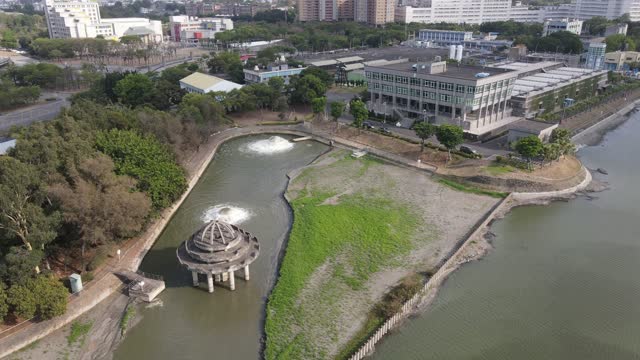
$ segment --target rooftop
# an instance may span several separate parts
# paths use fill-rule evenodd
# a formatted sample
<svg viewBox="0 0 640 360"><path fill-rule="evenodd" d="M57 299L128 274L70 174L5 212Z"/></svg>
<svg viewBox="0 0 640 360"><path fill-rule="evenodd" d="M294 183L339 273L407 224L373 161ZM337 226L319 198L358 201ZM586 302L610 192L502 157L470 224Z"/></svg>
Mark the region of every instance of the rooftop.
<svg viewBox="0 0 640 360"><path fill-rule="evenodd" d="M402 63L379 65L369 65L369 67L399 71L403 71L409 73L427 74L436 76L467 80L475 80L512 72L512 70L508 69L478 66L447 64L446 71L438 73L430 74L428 73L429 63L423 64L418 62L418 71L414 71L412 67L415 63L407 62ZM481 73L489 74L484 77L475 76ZM426 65L426 69L424 71L421 67L422 65Z"/></svg>
<svg viewBox="0 0 640 360"><path fill-rule="evenodd" d="M213 76L197 72L196 72L180 80L183 83L199 89L206 89L217 84L218 83L224 81L223 79Z"/></svg>

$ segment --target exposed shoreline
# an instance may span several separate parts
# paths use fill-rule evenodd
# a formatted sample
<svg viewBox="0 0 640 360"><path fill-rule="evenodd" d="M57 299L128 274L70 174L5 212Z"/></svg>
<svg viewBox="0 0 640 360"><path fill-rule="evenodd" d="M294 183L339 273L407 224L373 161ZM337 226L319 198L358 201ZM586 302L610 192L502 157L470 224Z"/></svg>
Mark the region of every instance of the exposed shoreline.
<svg viewBox="0 0 640 360"><path fill-rule="evenodd" d="M192 157L201 159L196 171L190 176L188 189L179 200L163 213L161 217L147 229L138 242L128 250L119 266L137 270L145 255L151 248L166 225L197 183L204 172L214 158L220 145L229 140L239 137L257 134L271 133L275 134L310 135L317 141L328 144L329 140L312 133L304 125L288 126L278 126L242 128L230 128L213 135L213 139L201 150ZM74 304L73 311L69 311L61 317L53 320L31 324L25 328L0 338L0 358L7 356L28 345L69 324L78 317L93 308L120 288L119 280L108 272L94 282L84 293L91 299L86 299L80 304ZM609 131L624 122L627 118L623 116L632 111L640 99L611 116L578 134L573 138L582 137L588 134L597 134L600 140ZM538 204L567 197L549 195L518 200L521 202L508 208L518 206ZM432 169L424 168L418 168L408 161L399 164L397 159L385 157L386 160L401 166L408 166L431 173ZM484 247L484 252L457 265L458 266L473 259L481 257L491 246ZM570 197L579 190L575 190L571 194L563 195ZM351 148L350 144L342 143L344 147ZM483 235L487 232L489 228L485 228ZM90 289L92 294L86 294Z"/></svg>

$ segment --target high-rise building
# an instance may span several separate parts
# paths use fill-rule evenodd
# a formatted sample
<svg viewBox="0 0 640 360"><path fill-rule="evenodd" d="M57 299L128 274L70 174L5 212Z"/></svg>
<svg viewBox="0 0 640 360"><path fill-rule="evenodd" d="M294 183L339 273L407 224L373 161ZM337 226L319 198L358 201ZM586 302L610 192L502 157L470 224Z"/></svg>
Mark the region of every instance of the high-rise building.
<svg viewBox="0 0 640 360"><path fill-rule="evenodd" d="M423 7L404 7L394 10L400 15L396 17L396 21L408 23L413 22L436 23L441 22L479 24L486 22L508 20L511 6L511 0L432 0Z"/></svg>
<svg viewBox="0 0 640 360"><path fill-rule="evenodd" d="M142 37L146 41L159 42L163 39L161 22L144 18L117 18L101 19L98 3L90 0L45 0L46 7L45 14L50 38L93 38L100 36L109 39L118 39L124 36L131 35Z"/></svg>
<svg viewBox="0 0 640 360"><path fill-rule="evenodd" d="M601 0L576 0L576 6L575 17L582 20L587 20L593 17L602 16L612 20L625 14L629 14L631 21L640 21L640 0L609 0L605 1Z"/></svg>
<svg viewBox="0 0 640 360"><path fill-rule="evenodd" d="M395 0L298 0L298 17L300 21L333 21L340 20L364 22L377 25L394 22L395 4Z"/></svg>

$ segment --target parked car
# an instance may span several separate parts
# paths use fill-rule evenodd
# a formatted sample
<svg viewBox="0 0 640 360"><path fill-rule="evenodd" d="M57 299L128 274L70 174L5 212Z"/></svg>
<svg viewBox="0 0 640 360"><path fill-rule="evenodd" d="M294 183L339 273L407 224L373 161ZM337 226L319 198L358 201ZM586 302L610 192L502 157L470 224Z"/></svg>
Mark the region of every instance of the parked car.
<svg viewBox="0 0 640 360"><path fill-rule="evenodd" d="M470 155L478 155L479 153L475 150L467 146L460 146L459 151Z"/></svg>
<svg viewBox="0 0 640 360"><path fill-rule="evenodd" d="M377 127L373 122L369 121L364 121L363 123L363 127L367 129L376 129Z"/></svg>
<svg viewBox="0 0 640 360"><path fill-rule="evenodd" d="M391 131L386 127L382 127L380 130L381 133L387 134L391 134Z"/></svg>

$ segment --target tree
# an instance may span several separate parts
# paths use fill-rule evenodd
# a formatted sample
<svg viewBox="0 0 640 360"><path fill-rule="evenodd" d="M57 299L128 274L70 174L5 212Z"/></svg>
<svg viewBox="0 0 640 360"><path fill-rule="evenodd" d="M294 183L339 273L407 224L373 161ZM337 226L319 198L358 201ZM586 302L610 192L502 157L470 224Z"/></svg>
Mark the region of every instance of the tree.
<svg viewBox="0 0 640 360"><path fill-rule="evenodd" d="M57 214L46 214L40 205L44 200L44 195L40 188L39 174L33 166L25 164L11 157L0 157L0 230L7 239L21 243L29 252L35 248L42 249L48 243L54 239L56 235L55 229L58 222Z"/></svg>
<svg viewBox="0 0 640 360"><path fill-rule="evenodd" d="M542 154L543 148L543 143L535 134L519 139L515 146L516 151L527 160L529 165L529 169L531 169L531 165L532 159Z"/></svg>
<svg viewBox="0 0 640 360"><path fill-rule="evenodd" d="M130 176L138 180L137 188L150 196L154 209L159 210L171 205L185 190L187 185L184 170L176 163L173 155L152 136L143 136L131 130L124 130L112 129L112 130L99 132L96 137L96 145L98 149L112 158L115 164L116 173Z"/></svg>
<svg viewBox="0 0 640 360"><path fill-rule="evenodd" d="M333 76L329 74L326 70L314 66L310 66L305 69L300 73L300 77L303 78L306 76L312 75L316 77L322 81L327 87L331 86L333 84L334 80Z"/></svg>
<svg viewBox="0 0 640 360"><path fill-rule="evenodd" d="M559 153L559 156L568 155L572 155L575 151L575 144L571 140L571 135L568 129L561 128L557 128L553 130L549 140L551 144L557 144Z"/></svg>
<svg viewBox="0 0 640 360"><path fill-rule="evenodd" d="M339 118L343 115L346 105L344 102L340 101L335 101L330 103L330 112L333 119L333 120L337 122Z"/></svg>
<svg viewBox="0 0 640 360"><path fill-rule="evenodd" d="M58 280L51 276L47 276L41 275L29 281L27 287L35 294L36 300L36 314L40 316L43 319L50 319L54 317L62 315L66 312L67 300L69 293L66 287Z"/></svg>
<svg viewBox="0 0 640 360"><path fill-rule="evenodd" d="M135 181L127 176L119 176L114 173L114 164L108 156L101 154L94 158L85 159L73 173L69 183L65 184L60 183L50 186L48 190L51 197L59 203L65 221L76 228L80 235L82 259L85 260L85 250L87 245L95 245L102 244L112 241L119 241L134 236L140 231L151 208L151 203L148 197L144 194L135 190Z"/></svg>
<svg viewBox="0 0 640 360"><path fill-rule="evenodd" d="M154 90L154 86L153 83L149 77L143 74L134 73L127 75L122 79L117 82L114 88L114 92L121 103L129 106L134 107L144 104L149 101L151 95Z"/></svg>
<svg viewBox="0 0 640 360"><path fill-rule="evenodd" d="M7 302L10 306L14 314L25 319L30 319L34 317L37 309L37 303L36 294L27 287L27 285L12 285L7 292Z"/></svg>
<svg viewBox="0 0 640 360"><path fill-rule="evenodd" d="M635 51L636 47L635 41L631 38L623 34L617 34L606 37L605 41L606 45L606 52L612 52L620 50L621 51Z"/></svg>
<svg viewBox="0 0 640 360"><path fill-rule="evenodd" d="M437 139L448 151L448 159L451 160L451 150L463 143L464 139L463 137L464 133L463 129L459 126L447 124L444 124L439 126L436 130L436 135Z"/></svg>
<svg viewBox="0 0 640 360"><path fill-rule="evenodd" d="M7 293L2 283L0 283L0 320L4 318L8 313L9 308L9 304L7 302Z"/></svg>
<svg viewBox="0 0 640 360"><path fill-rule="evenodd" d="M325 96L327 88L321 79L313 75L308 75L303 77L292 77L290 85L291 90L291 100L293 103L306 104L310 104L313 99Z"/></svg>
<svg viewBox="0 0 640 360"><path fill-rule="evenodd" d="M210 73L215 74L225 73L231 78L231 80L237 83L244 83L244 75L242 62L238 53L228 51L224 51L215 54L207 63Z"/></svg>
<svg viewBox="0 0 640 360"><path fill-rule="evenodd" d="M11 246L6 254L0 263L0 279L9 284L25 285L29 279L33 278L36 274L33 270L39 265L43 256L43 252L37 248L32 251L29 251L23 247L19 246Z"/></svg>
<svg viewBox="0 0 640 360"><path fill-rule="evenodd" d="M324 112L326 108L326 97L320 97L313 99L311 103L312 107L312 111L315 115L317 119L318 118L320 114Z"/></svg>
<svg viewBox="0 0 640 360"><path fill-rule="evenodd" d="M350 113L354 118L353 125L358 128L362 127L364 122L368 117L369 114L366 108L365 103L358 99L355 99L350 102L350 110L349 108Z"/></svg>
<svg viewBox="0 0 640 360"><path fill-rule="evenodd" d="M436 133L436 127L433 125L426 122L419 122L414 126L414 130L416 134L421 140L421 151L423 151L424 150L425 140L432 136Z"/></svg>
<svg viewBox="0 0 640 360"><path fill-rule="evenodd" d="M545 160L549 162L557 160L560 158L562 152L561 147L559 144L555 143L544 144L542 154Z"/></svg>

